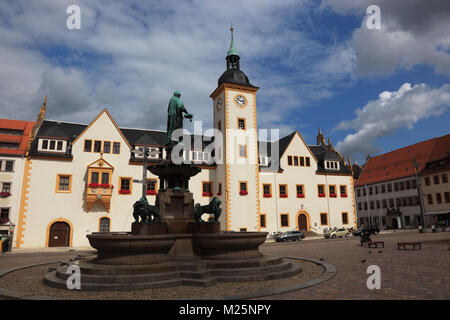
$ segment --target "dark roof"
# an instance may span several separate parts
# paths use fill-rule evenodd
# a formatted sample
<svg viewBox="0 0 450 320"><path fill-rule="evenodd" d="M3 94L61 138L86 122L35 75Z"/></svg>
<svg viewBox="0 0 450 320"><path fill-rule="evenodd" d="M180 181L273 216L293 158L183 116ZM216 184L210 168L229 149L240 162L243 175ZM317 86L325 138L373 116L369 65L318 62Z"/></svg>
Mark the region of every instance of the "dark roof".
<svg viewBox="0 0 450 320"><path fill-rule="evenodd" d="M125 137L131 145L145 145L164 146L166 137L166 132L162 131L158 131L139 129L130 129L126 128L121 130Z"/></svg>
<svg viewBox="0 0 450 320"><path fill-rule="evenodd" d="M234 69L232 68L227 70L222 74L218 80L218 86L219 86L223 83L228 83L254 87L250 82L248 77L246 76L244 72L239 69Z"/></svg>
<svg viewBox="0 0 450 320"><path fill-rule="evenodd" d="M320 144L322 145L314 145L308 146L316 158L318 162L318 168L317 172L330 173L352 174L351 168L348 168L340 156L338 152L326 145ZM325 161L337 161L340 163L339 170L333 170L325 169Z"/></svg>

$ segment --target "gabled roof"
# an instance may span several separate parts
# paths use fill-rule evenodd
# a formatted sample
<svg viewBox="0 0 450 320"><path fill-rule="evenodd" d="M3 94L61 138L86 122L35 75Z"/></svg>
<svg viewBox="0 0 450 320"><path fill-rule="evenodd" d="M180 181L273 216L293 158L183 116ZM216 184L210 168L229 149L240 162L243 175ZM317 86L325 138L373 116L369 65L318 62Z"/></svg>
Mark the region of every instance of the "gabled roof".
<svg viewBox="0 0 450 320"><path fill-rule="evenodd" d="M365 165L363 170L355 186L360 186L368 184L372 184L406 177L414 175L415 171L413 165L413 160L420 164L418 168L419 173L423 169L425 165L429 160L434 147L439 138L434 138L411 145L374 157L370 157Z"/></svg>
<svg viewBox="0 0 450 320"><path fill-rule="evenodd" d="M9 155L18 156L25 155L27 148L28 140L29 136L35 122L30 121L26 121L6 119L0 119L0 129L7 129L2 133L0 135L0 142L11 143L19 145L17 149L5 148L0 148L0 154L5 155ZM11 131L10 135L8 131Z"/></svg>

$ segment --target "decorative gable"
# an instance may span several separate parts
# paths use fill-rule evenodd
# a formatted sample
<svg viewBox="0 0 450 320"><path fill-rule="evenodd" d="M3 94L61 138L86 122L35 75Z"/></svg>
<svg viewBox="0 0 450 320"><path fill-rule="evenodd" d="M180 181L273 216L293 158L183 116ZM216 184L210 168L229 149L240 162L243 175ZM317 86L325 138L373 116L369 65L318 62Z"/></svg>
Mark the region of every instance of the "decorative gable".
<svg viewBox="0 0 450 320"><path fill-rule="evenodd" d="M112 176L114 167L107 162L107 161L103 159L103 154L99 159L90 164L87 168L87 172L88 182L86 186L86 212L89 212L92 207L97 200L100 200L108 213L110 210L110 206L112 191L114 187L111 183Z"/></svg>

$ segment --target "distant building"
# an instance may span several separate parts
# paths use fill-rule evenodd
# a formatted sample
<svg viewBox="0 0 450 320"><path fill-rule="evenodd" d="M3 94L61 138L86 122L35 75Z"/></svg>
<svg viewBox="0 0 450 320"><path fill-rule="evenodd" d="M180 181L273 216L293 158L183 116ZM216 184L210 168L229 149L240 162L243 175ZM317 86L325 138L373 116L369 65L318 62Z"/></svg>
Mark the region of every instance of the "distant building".
<svg viewBox="0 0 450 320"><path fill-rule="evenodd" d="M424 199L425 217L428 221L428 225L450 226L450 148L450 134L437 139L429 159L424 169L420 172L422 189Z"/></svg>
<svg viewBox="0 0 450 320"><path fill-rule="evenodd" d="M421 176L436 147L445 136L440 138L434 138L405 147L374 157L369 157L355 186L358 222L361 225L377 225L383 228L413 228L421 225L421 215L419 191L415 171L415 164L418 172Z"/></svg>
<svg viewBox="0 0 450 320"><path fill-rule="evenodd" d="M34 122L14 120L0 119L0 214L0 234L5 235L12 234L16 225L18 213L20 209L24 171L24 166L27 146Z"/></svg>

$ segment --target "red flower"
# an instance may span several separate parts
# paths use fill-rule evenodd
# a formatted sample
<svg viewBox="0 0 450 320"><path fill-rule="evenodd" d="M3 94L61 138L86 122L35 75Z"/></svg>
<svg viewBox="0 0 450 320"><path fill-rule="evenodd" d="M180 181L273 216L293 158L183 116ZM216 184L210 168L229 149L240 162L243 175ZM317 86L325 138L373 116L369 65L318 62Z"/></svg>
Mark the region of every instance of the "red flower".
<svg viewBox="0 0 450 320"><path fill-rule="evenodd" d="M8 192L0 192L0 197L5 198L10 196L12 194Z"/></svg>
<svg viewBox="0 0 450 320"><path fill-rule="evenodd" d="M131 190L122 189L118 191L120 192L118 193L123 194L131 194Z"/></svg>
<svg viewBox="0 0 450 320"><path fill-rule="evenodd" d="M336 198L338 196L334 193L332 193L331 192L330 197Z"/></svg>
<svg viewBox="0 0 450 320"><path fill-rule="evenodd" d="M286 198L289 196L286 194L280 194L280 198Z"/></svg>
<svg viewBox="0 0 450 320"><path fill-rule="evenodd" d="M101 185L97 183L90 183L88 186L93 188L98 187Z"/></svg>
<svg viewBox="0 0 450 320"><path fill-rule="evenodd" d="M202 196L209 197L213 196L212 195L212 193L210 192L204 192L203 191Z"/></svg>
<svg viewBox="0 0 450 320"><path fill-rule="evenodd" d="M221 196L223 194L221 193L217 193L217 196Z"/></svg>
<svg viewBox="0 0 450 320"><path fill-rule="evenodd" d="M100 186L103 188L108 188L111 186L108 184L101 184Z"/></svg>
<svg viewBox="0 0 450 320"><path fill-rule="evenodd" d="M242 190L238 193L241 195L247 195L248 193L248 191L244 190Z"/></svg>
<svg viewBox="0 0 450 320"><path fill-rule="evenodd" d="M325 194L323 193L319 193L318 196L321 197L325 197Z"/></svg>
<svg viewBox="0 0 450 320"><path fill-rule="evenodd" d="M297 198L305 198L305 195L303 194L297 194Z"/></svg>
<svg viewBox="0 0 450 320"><path fill-rule="evenodd" d="M341 197L347 197L347 194L341 194Z"/></svg>
<svg viewBox="0 0 450 320"><path fill-rule="evenodd" d="M272 195L270 194L263 194L263 197L268 198L272 197Z"/></svg>
<svg viewBox="0 0 450 320"><path fill-rule="evenodd" d="M146 193L146 195L156 195L156 190L147 190Z"/></svg>

